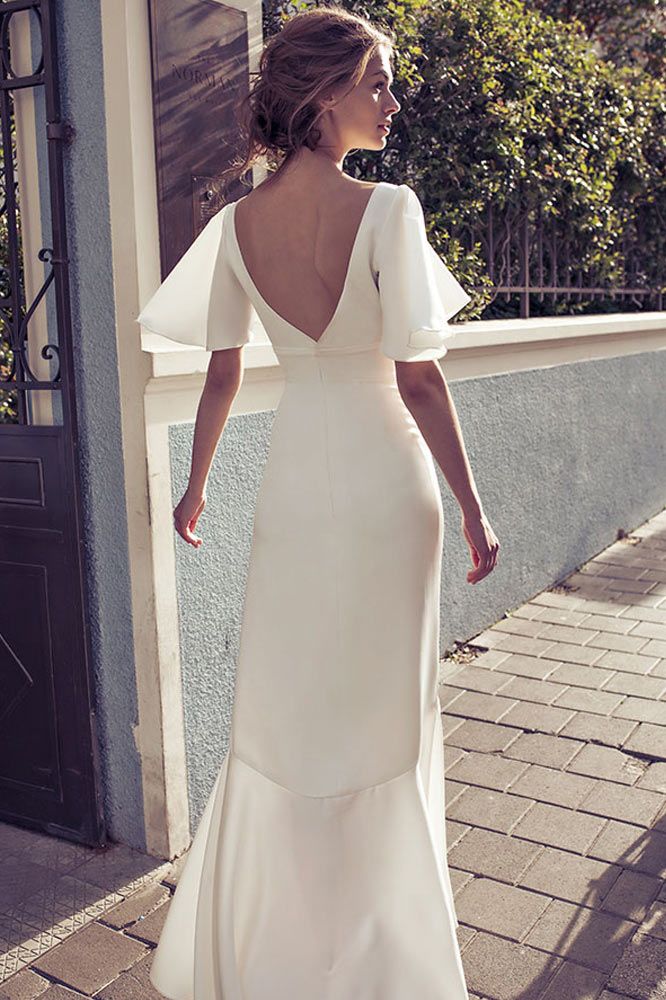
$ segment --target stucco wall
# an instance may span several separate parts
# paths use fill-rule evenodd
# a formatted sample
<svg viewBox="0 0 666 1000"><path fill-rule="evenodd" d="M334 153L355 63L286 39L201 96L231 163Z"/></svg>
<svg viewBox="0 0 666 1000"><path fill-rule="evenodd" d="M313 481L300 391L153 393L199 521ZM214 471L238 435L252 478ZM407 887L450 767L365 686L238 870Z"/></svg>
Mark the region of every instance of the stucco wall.
<svg viewBox="0 0 666 1000"><path fill-rule="evenodd" d="M467 584L466 573L473 566L460 527L460 509L440 472L445 524L441 611L441 654L456 641L466 641L509 610L558 580L613 541L619 528L629 531L663 506L666 493L666 429L663 387L666 382L666 350L449 382L483 504L502 546L496 570L477 585ZM191 827L194 831L227 746L255 497L268 451L273 412L231 417L219 445L207 489L207 507L198 524L204 543L198 551L177 540L177 574ZM181 498L189 470L193 424L173 425L169 431L174 504Z"/></svg>
<svg viewBox="0 0 666 1000"><path fill-rule="evenodd" d="M145 843L141 765L132 730L138 720L132 629L124 471L121 428L110 231L100 16L98 0L65 0L53 6L59 37L58 65L60 74L63 118L73 125L77 135L65 154L66 207L68 223L72 318L84 512L83 523L95 696L98 718L105 814L109 838L141 848Z"/></svg>
<svg viewBox="0 0 666 1000"><path fill-rule="evenodd" d="M208 481L206 507L197 524L196 532L204 542L197 550L176 537L176 564L189 797L192 813L191 820L196 824L228 743L232 703L255 501L267 453L274 412L264 412L229 418L219 444ZM179 501L187 484L194 424L177 424L169 428L172 477L173 505Z"/></svg>

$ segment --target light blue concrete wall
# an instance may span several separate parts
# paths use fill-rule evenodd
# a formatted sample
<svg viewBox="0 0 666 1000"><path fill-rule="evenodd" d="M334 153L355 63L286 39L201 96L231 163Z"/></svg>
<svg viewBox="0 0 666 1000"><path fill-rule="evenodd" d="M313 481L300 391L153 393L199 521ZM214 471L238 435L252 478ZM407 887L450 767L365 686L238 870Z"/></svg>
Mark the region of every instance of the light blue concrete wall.
<svg viewBox="0 0 666 1000"><path fill-rule="evenodd" d="M664 419L664 386L666 382L666 351L573 363L451 383L451 387L483 505L502 546L495 570L478 585L467 584L466 573L472 564L461 530L458 504L444 485L446 533L442 586L442 652L456 640L465 641L518 605L558 581L614 541L620 528L628 532L663 507L666 500L666 423Z"/></svg>
<svg viewBox="0 0 666 1000"><path fill-rule="evenodd" d="M255 502L267 454L274 412L262 412L243 416L230 417L220 440L208 481L206 506L197 524L196 532L204 541L197 550L176 536L176 561L189 797L192 812L191 829L195 828L223 756L228 747L230 720ZM173 506L177 504L187 486L194 424L179 424L169 427Z"/></svg>
<svg viewBox="0 0 666 1000"><path fill-rule="evenodd" d="M73 124L77 135L65 154L66 207L68 228L73 336L84 512L83 525L89 607L95 704L97 709L105 816L109 838L145 850L143 802L140 761L132 729L138 724L123 458L113 290L100 9L98 0L63 0L53 6L59 37L58 63L60 72L63 118Z"/></svg>
<svg viewBox="0 0 666 1000"><path fill-rule="evenodd" d="M666 383L666 351L660 351L449 382L483 505L502 546L496 570L477 585L468 584L465 573L473 567L460 525L461 513L443 475L439 473L444 509L445 530L441 606L441 654L457 641L466 641L519 604L548 587L615 540L619 528L628 532L664 506L666 495L666 428L663 387ZM220 442L207 489L207 507L198 524L204 543L198 551L180 541L176 547L191 824L194 831L229 741L229 727L255 499L266 459L274 413L268 412L230 418ZM174 505L181 497L189 471L193 424L170 427Z"/></svg>

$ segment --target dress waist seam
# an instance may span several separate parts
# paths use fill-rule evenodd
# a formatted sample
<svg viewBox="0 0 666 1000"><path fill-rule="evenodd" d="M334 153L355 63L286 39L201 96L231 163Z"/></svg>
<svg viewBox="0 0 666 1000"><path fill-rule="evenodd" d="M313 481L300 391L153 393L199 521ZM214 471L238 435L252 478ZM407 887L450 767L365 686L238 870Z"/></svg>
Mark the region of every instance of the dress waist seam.
<svg viewBox="0 0 666 1000"><path fill-rule="evenodd" d="M286 354L312 358L315 359L323 355L327 354L331 356L347 354L368 353L379 353L380 340L370 344L358 345L345 345L326 347L316 347L313 349L305 349L298 347L278 346L274 346L274 350L277 355Z"/></svg>

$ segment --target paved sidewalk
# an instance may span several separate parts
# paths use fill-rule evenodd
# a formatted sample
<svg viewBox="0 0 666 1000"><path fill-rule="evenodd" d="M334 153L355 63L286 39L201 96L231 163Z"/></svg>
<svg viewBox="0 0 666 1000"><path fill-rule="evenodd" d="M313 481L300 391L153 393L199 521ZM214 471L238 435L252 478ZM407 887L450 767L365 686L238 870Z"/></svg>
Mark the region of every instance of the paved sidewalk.
<svg viewBox="0 0 666 1000"><path fill-rule="evenodd" d="M448 856L460 922L459 937L471 1000L666 1000L666 515L666 510L595 557L558 585L535 596L443 660L441 698L445 728ZM183 859L171 866L119 845L99 852L0 824L0 1000L66 1000L93 996L102 1000L160 1000L148 980L148 969Z"/></svg>
<svg viewBox="0 0 666 1000"><path fill-rule="evenodd" d="M455 892L463 959L471 995L500 1000L662 1000L666 993L666 511L590 560L560 585L543 592L476 637L443 664L448 858Z"/></svg>

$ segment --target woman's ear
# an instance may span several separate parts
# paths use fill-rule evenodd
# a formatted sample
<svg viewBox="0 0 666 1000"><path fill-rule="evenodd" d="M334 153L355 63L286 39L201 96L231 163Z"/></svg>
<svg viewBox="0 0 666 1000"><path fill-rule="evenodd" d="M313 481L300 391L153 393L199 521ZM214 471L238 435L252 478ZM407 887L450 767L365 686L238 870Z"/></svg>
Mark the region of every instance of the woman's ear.
<svg viewBox="0 0 666 1000"><path fill-rule="evenodd" d="M337 102L337 96L330 94L319 97L320 110L328 110L334 106Z"/></svg>

